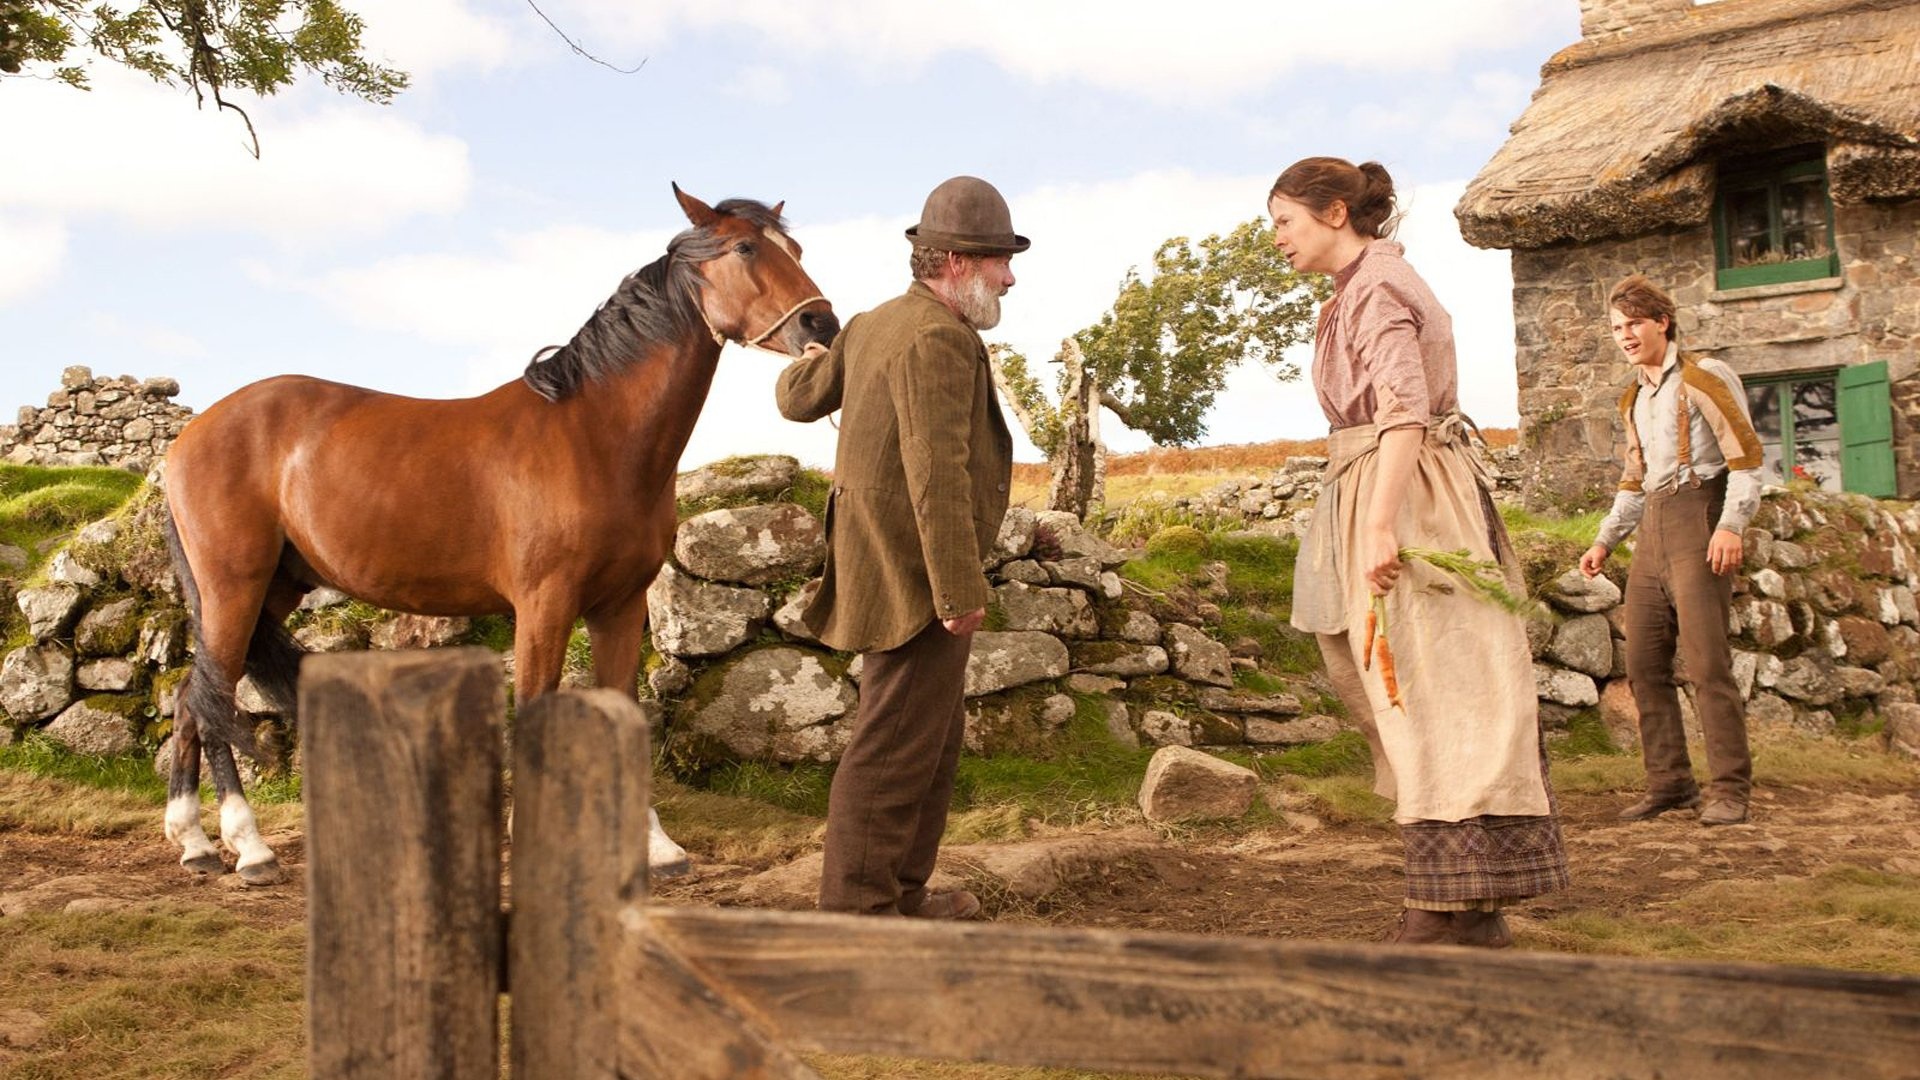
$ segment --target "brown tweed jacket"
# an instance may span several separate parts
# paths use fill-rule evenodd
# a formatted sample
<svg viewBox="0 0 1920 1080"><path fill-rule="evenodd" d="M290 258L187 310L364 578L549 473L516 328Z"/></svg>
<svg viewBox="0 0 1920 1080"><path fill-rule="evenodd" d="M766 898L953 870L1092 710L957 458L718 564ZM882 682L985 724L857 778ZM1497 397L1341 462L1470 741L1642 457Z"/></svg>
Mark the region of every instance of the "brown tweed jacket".
<svg viewBox="0 0 1920 1080"><path fill-rule="evenodd" d="M780 411L789 419L806 422L842 410L834 482L827 509L828 554L822 587L802 619L828 646L853 652L885 651L902 645L937 618L955 617L987 606L991 593L981 565L997 534L1008 503L1013 441L999 408L984 346L977 332L949 310L925 285L915 282L906 293L850 320L825 354L795 362L780 374L776 390Z"/></svg>

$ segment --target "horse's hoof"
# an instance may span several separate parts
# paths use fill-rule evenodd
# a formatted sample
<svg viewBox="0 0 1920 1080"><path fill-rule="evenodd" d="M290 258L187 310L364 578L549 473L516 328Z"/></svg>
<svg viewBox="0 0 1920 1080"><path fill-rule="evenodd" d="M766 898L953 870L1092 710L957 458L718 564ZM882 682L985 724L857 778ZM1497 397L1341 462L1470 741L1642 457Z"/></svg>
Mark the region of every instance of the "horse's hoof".
<svg viewBox="0 0 1920 1080"><path fill-rule="evenodd" d="M190 858L183 858L181 865L190 873L200 876L214 876L226 873L227 869L219 855L209 852Z"/></svg>
<svg viewBox="0 0 1920 1080"><path fill-rule="evenodd" d="M262 862L238 867L237 872L244 883L250 886L270 886L284 883L289 877L275 858Z"/></svg>
<svg viewBox="0 0 1920 1080"><path fill-rule="evenodd" d="M688 873L691 868L690 858L684 856L676 860L662 863L650 864L648 870L649 877L655 879L663 879L679 877Z"/></svg>

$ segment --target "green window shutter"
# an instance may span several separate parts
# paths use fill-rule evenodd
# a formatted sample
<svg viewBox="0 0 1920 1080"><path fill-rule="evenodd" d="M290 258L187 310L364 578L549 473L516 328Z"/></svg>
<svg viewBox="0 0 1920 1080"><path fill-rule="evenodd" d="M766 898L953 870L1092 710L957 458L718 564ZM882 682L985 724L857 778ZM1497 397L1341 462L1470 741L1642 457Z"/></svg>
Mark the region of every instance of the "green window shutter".
<svg viewBox="0 0 1920 1080"><path fill-rule="evenodd" d="M1893 497L1897 491L1892 439L1890 390L1887 362L1882 361L1842 368L1837 372L1838 408L1842 447L1842 482L1845 490L1877 497Z"/></svg>

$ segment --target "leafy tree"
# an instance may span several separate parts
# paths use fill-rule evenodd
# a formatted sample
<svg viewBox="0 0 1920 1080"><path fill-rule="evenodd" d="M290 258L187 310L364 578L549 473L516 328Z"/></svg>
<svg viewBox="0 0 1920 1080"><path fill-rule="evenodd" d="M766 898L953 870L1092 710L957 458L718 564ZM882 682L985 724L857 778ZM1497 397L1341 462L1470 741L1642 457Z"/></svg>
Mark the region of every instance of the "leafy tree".
<svg viewBox="0 0 1920 1080"><path fill-rule="evenodd" d="M87 90L86 64L93 53L171 85L190 87L202 105L210 96L217 108L237 112L253 137L253 126L245 111L226 96L235 89L269 96L309 72L337 91L384 104L409 83L405 73L370 62L361 52L362 19L331 0L148 0L132 5L90 4L85 0L0 0L0 73L51 78ZM252 150L258 156L257 135Z"/></svg>
<svg viewBox="0 0 1920 1080"><path fill-rule="evenodd" d="M1094 325L1074 335L1101 387L1101 401L1128 427L1147 433L1157 444L1187 445L1206 435L1204 420L1232 367L1246 360L1264 363L1282 382L1297 379L1299 368L1283 358L1283 349L1310 339L1318 303L1330 295L1330 284L1322 275L1299 276L1272 246L1265 223L1256 217L1225 235L1208 236L1195 249L1184 236L1166 241L1155 254L1153 279L1143 282L1136 270L1129 270L1111 309Z"/></svg>
<svg viewBox="0 0 1920 1080"><path fill-rule="evenodd" d="M1299 378L1298 366L1286 360L1282 351L1310 338L1318 303L1331 294L1331 283L1321 275L1298 275L1272 247L1265 223L1256 217L1225 234L1208 236L1196 247L1185 237L1170 238L1155 253L1153 278L1143 281L1137 269L1129 269L1111 309L1096 323L1063 342L1055 388L1059 404L1052 404L1020 354L996 349L995 368L1003 394L1035 444L1054 466L1055 482L1050 506L1083 514L1099 502L1104 453L1098 434L1096 401L1128 427L1144 432L1158 444L1189 445L1206 434L1205 419L1233 366L1248 361L1263 363L1282 381Z"/></svg>

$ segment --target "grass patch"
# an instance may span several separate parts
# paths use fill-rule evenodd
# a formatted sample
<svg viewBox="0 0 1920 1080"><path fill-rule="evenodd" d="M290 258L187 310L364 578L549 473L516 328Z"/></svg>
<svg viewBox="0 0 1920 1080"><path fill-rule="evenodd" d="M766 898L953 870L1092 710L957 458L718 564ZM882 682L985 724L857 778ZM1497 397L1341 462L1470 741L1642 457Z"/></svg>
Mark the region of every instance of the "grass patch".
<svg viewBox="0 0 1920 1080"><path fill-rule="evenodd" d="M824 818L827 812L828 796L833 770L832 766L816 764L801 764L786 768L755 762L723 764L712 771L705 781L704 788L713 794L756 800L796 814Z"/></svg>
<svg viewBox="0 0 1920 1080"><path fill-rule="evenodd" d="M1046 758L962 756L956 778L953 817L949 821L946 843L1015 839L1027 835L1032 822L1058 827L1139 820L1135 799L1154 748L1131 748L1117 741L1107 729L1105 700L1095 695L1075 695L1076 714L1050 745Z"/></svg>
<svg viewBox="0 0 1920 1080"><path fill-rule="evenodd" d="M824 823L824 805L820 815L802 814L779 806L746 791L761 792L760 787L745 788L740 794L711 791L680 785L656 769L653 797L664 827L679 842L714 861L763 866L785 861L817 847Z"/></svg>
<svg viewBox="0 0 1920 1080"><path fill-rule="evenodd" d="M8 1060L8 1080L212 1076L295 1079L306 1075L304 1024L304 926L263 930L221 910L196 906L137 913L29 914L0 920L0 1007L29 1011L46 1024L32 1051Z"/></svg>
<svg viewBox="0 0 1920 1080"><path fill-rule="evenodd" d="M1592 544L1608 511L1600 510L1566 516L1539 514L1516 505L1501 505L1499 511L1510 533L1536 533L1579 543L1583 550Z"/></svg>
<svg viewBox="0 0 1920 1080"><path fill-rule="evenodd" d="M1643 916L1622 916L1593 911L1570 913L1547 922L1542 931L1554 949L1567 952L1806 965L1888 973L1920 973L1920 878L1841 864L1805 880L1718 881L1694 890Z"/></svg>
<svg viewBox="0 0 1920 1080"><path fill-rule="evenodd" d="M38 733L30 733L14 745L0 749L0 828L92 836L117 836L140 832L157 832L158 815L166 800L166 781L155 773L151 757L134 754L106 757L72 754ZM299 828L304 820L299 776L288 775L263 778L246 790L262 832ZM205 815L212 813L213 788L204 781L201 787ZM211 832L217 834L217 822L207 819Z"/></svg>
<svg viewBox="0 0 1920 1080"><path fill-rule="evenodd" d="M141 476L122 469L90 467L53 467L0 464L0 543L23 547L37 563L40 543L85 524L104 518L125 503L143 484Z"/></svg>
<svg viewBox="0 0 1920 1080"><path fill-rule="evenodd" d="M1585 709L1569 717L1564 731L1549 734L1547 744L1549 759L1570 760L1596 756L1616 756L1625 753L1614 741L1597 709Z"/></svg>

